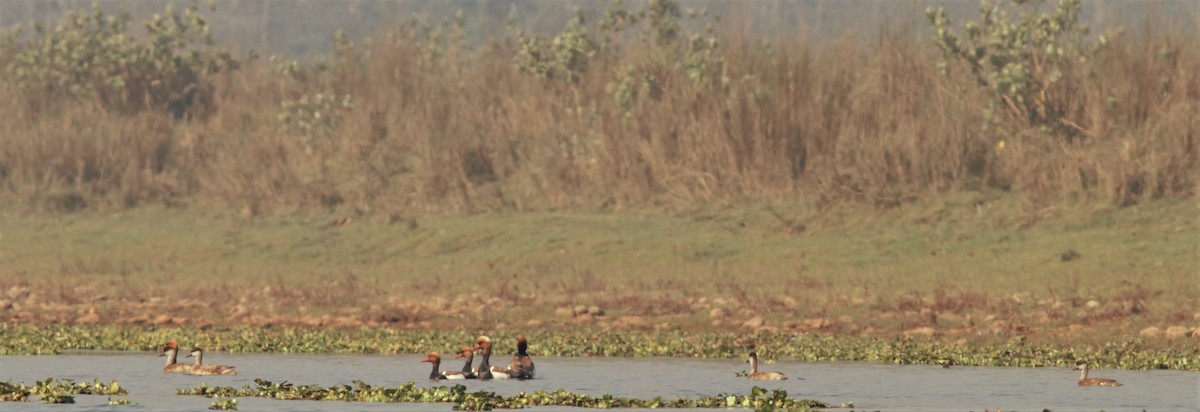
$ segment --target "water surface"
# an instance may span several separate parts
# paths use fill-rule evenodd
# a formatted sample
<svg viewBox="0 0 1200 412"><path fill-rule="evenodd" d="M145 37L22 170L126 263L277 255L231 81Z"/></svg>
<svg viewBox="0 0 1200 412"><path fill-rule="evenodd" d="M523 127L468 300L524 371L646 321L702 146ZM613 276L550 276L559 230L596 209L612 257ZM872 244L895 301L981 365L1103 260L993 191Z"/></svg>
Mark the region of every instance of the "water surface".
<svg viewBox="0 0 1200 412"><path fill-rule="evenodd" d="M586 394L644 398L659 396L669 399L721 394L748 394L753 386L787 390L790 397L815 399L835 406L851 400L857 410L915 411L1050 410L1056 411L1099 410L1200 411L1200 372L1096 370L1091 375L1119 380L1126 385L1118 388L1093 388L1076 386L1077 373L1065 368L1017 368L905 366L858 363L806 363L786 361L765 365L763 369L784 372L791 378L776 382L752 382L734 375L748 366L744 361L673 358L617 358L535 357L538 376L535 380L463 381L470 391L485 390L508 396L523 391L563 389ZM135 405L107 406L107 396L79 395L74 405L49 405L34 401L27 403L1 403L5 411L67 411L118 410L191 411L208 409L211 398L175 395L175 390L205 383L211 386L253 386L255 379L327 386L349 384L356 379L372 385L396 386L411 381L423 386L453 385L445 381L434 383L427 380L430 368L421 355L314 355L206 353L205 361L239 367L239 376L197 376L161 373L163 359L150 352L74 352L56 356L0 356L0 381L30 383L50 377L89 381L97 377L106 383L114 378L131 393L127 396ZM317 401L291 401L238 397L240 411L451 410L452 404L399 404ZM446 360L441 369L461 369L461 362ZM529 408L540 411L583 409L556 407Z"/></svg>

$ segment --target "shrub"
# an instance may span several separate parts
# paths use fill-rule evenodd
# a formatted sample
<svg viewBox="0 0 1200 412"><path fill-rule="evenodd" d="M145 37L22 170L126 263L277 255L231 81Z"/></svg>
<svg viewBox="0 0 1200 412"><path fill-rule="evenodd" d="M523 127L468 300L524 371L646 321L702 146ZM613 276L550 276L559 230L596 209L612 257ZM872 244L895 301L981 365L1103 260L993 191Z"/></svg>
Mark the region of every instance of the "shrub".
<svg viewBox="0 0 1200 412"><path fill-rule="evenodd" d="M926 15L934 31L934 41L946 58L965 63L978 83L989 90L994 97L986 112L990 120L999 108L1029 125L1060 130L1066 136L1073 137L1086 130L1075 121L1081 109L1077 67L1088 62L1100 46L1106 45L1113 32L1100 36L1096 43L1085 42L1089 27L1079 21L1081 0L1060 0L1053 13L1024 13L1014 18L999 6L985 2L980 5L980 21L964 23L962 39L951 31L952 24L943 8L926 8ZM1042 1L1012 0L1015 6L1039 5ZM944 61L941 66L944 72L949 68Z"/></svg>
<svg viewBox="0 0 1200 412"><path fill-rule="evenodd" d="M5 68L8 80L25 93L25 97L33 110L48 109L65 100L95 102L107 110L130 113L146 110L168 111L177 117L207 115L214 106L212 76L220 72L237 68L241 62L222 49L215 47L207 22L199 12L197 3L193 2L180 13L168 3L162 15L156 15L144 24L148 36L141 40L127 34L131 17L126 13L107 17L96 4L89 12L71 11L66 22L50 31L36 24L34 34L29 41L19 41L14 37L0 44L1 52L15 55Z"/></svg>

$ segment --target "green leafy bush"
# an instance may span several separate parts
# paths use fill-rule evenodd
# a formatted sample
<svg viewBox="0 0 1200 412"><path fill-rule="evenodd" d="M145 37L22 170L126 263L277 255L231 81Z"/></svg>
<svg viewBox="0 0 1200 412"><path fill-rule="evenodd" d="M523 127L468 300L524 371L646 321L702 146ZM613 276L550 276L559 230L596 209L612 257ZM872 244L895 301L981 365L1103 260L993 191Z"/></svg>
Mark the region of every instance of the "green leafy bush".
<svg viewBox="0 0 1200 412"><path fill-rule="evenodd" d="M543 79L564 79L571 82L577 82L588 65L591 57L595 55L598 48L597 44L585 27L585 21L581 12L576 11L575 15L567 24L563 31L552 39L536 35L528 36L521 32L518 38L520 49L514 57L517 67L523 71L534 74Z"/></svg>
<svg viewBox="0 0 1200 412"><path fill-rule="evenodd" d="M1116 31L1101 36L1092 44L1084 40L1090 29L1080 21L1081 0L1059 0L1054 12L1025 12L1014 18L998 5L982 2L979 21L964 23L961 38L952 31L952 23L943 8L926 8L926 15L934 31L934 41L947 59L965 63L978 83L989 90L995 97L987 111L989 119L995 115L998 107L1030 125L1058 129L1072 137L1084 129L1071 119L1077 118L1081 109L1077 67L1091 59L1099 48L1106 45ZM1015 7L1039 6L1042 1L1012 0ZM944 72L950 68L944 60L940 66Z"/></svg>
<svg viewBox="0 0 1200 412"><path fill-rule="evenodd" d="M25 99L36 109L51 108L63 101L95 102L107 110L130 113L146 110L167 111L178 117L207 115L214 107L213 76L220 72L237 68L241 62L226 51L215 46L209 27L194 1L180 13L169 3L163 13L145 21L146 37L138 38L127 33L131 18L126 12L116 16L105 15L97 4L89 11L70 11L65 23L49 31L35 24L34 35L27 41L20 41L15 35L0 44L0 52L14 55L5 68L6 79L25 92Z"/></svg>

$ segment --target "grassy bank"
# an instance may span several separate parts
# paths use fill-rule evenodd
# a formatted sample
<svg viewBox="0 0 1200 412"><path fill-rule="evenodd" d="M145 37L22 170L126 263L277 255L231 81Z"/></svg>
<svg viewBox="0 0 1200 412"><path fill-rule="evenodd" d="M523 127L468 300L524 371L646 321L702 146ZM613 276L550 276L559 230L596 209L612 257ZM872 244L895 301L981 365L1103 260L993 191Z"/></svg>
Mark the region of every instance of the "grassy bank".
<svg viewBox="0 0 1200 412"><path fill-rule="evenodd" d="M785 204L676 213L508 213L392 220L378 216L294 215L265 218L152 208L113 214L1 215L3 319L10 322L226 327L238 325L441 330L528 331L598 327L604 330L668 330L929 339L950 343L1005 343L1018 336L1043 345L1103 345L1136 339L1150 349L1194 345L1197 316L1197 205L1190 201L1160 201L1126 208L1084 204L1062 209L1038 209L1008 197L977 194L884 210L848 207L821 209Z"/></svg>

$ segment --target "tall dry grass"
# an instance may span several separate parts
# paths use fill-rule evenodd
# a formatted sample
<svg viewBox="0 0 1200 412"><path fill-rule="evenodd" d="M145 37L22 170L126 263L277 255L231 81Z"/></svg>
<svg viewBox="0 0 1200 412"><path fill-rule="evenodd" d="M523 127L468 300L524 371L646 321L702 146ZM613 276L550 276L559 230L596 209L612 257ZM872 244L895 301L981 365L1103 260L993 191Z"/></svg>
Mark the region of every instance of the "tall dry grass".
<svg viewBox="0 0 1200 412"><path fill-rule="evenodd" d="M1126 205L1157 197L1195 197L1200 176L1200 37L1151 21L1142 35L1119 38L1088 62L1069 67L1067 88L1072 137L1007 118L984 119L989 95L959 66L941 75L938 50L910 29L847 34L834 43L820 44L793 37L767 45L716 26L710 35L719 41L693 78L683 65L696 49L685 36L664 45L649 39L603 45L578 68L578 79L538 78L512 63L523 47L513 36L471 50L447 36L402 26L357 45L341 38L334 56L312 64L260 58L237 71L216 74L208 116L189 118L162 111L116 112L88 99L60 99L48 108L26 104L32 91L14 86L9 73L0 86L0 197L5 204L37 211L128 208L146 204L230 208L255 214L329 208L392 214L475 212L493 210L675 208L792 197L825 204L849 201L891 206L934 193L968 190L1010 190L1047 203L1088 196ZM281 121L284 104L319 94L347 98L348 106L313 106L292 114L328 125L327 130L302 129ZM618 98L623 80L634 97ZM590 28L598 43L606 34Z"/></svg>

